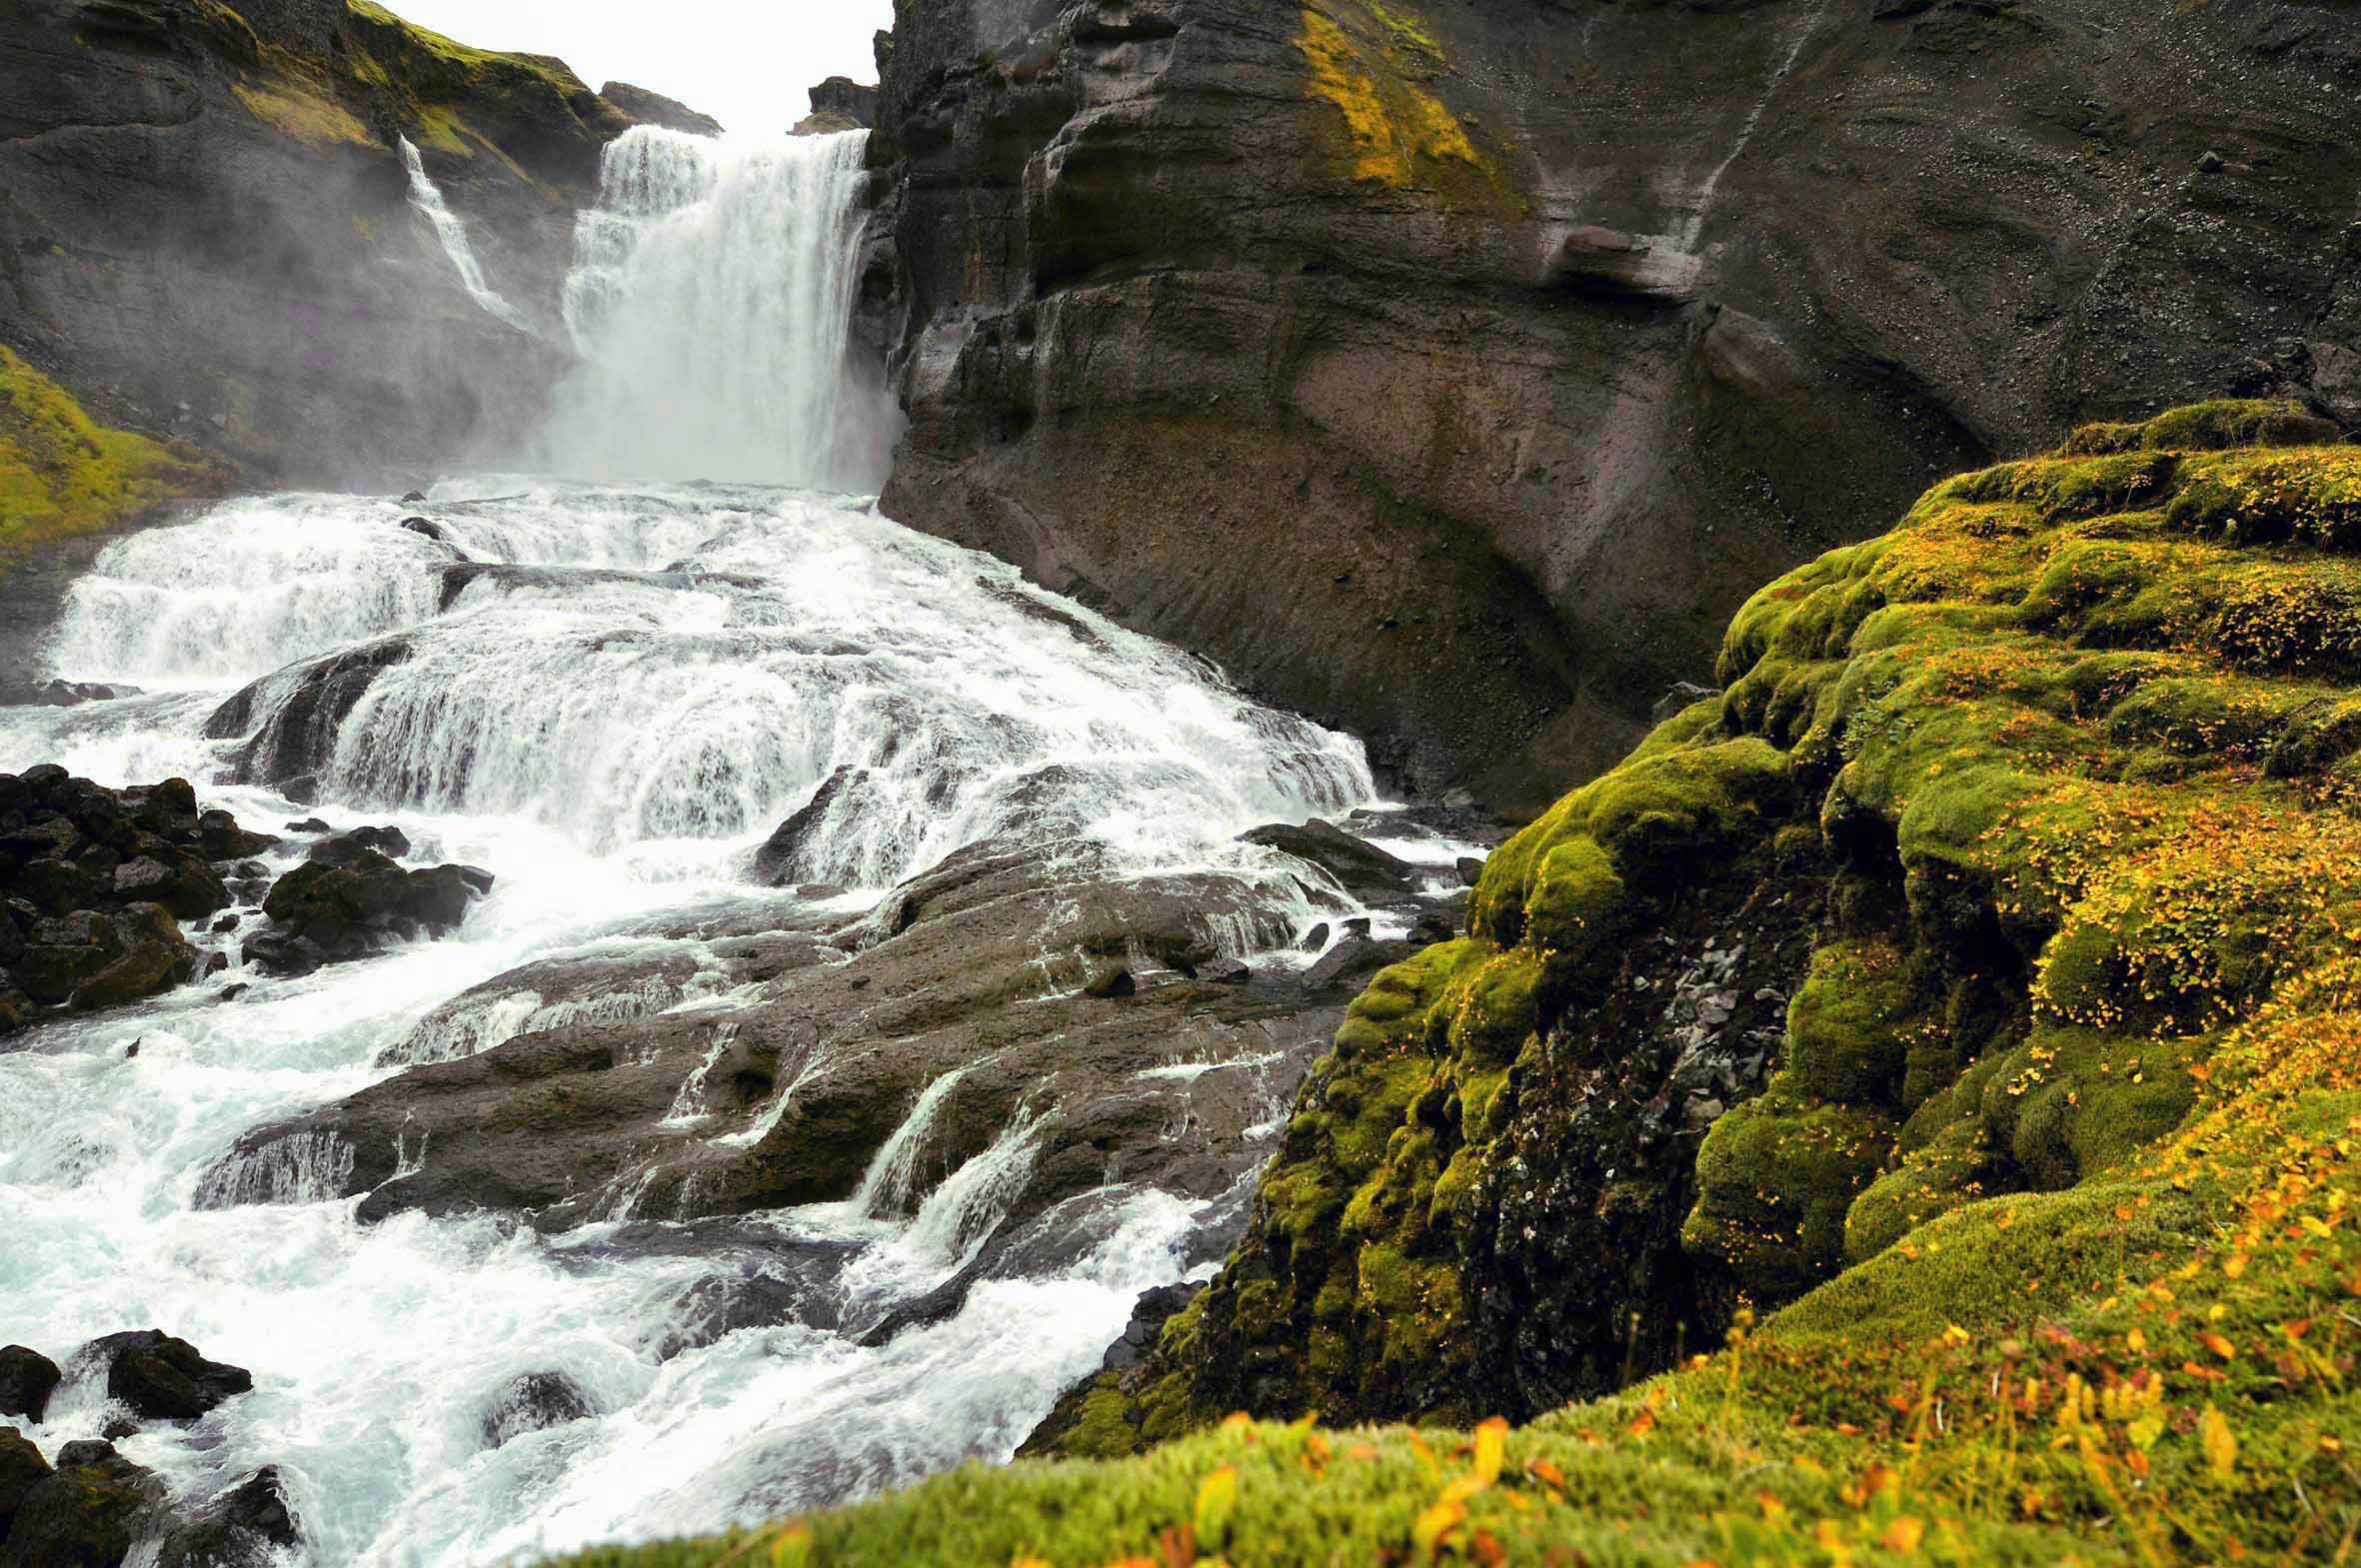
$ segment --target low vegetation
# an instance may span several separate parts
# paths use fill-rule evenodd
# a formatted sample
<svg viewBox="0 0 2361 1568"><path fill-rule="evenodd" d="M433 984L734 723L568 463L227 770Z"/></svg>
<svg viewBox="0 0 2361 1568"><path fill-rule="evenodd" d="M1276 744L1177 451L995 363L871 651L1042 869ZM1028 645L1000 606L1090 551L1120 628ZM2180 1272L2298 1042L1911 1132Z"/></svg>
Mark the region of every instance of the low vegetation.
<svg viewBox="0 0 2361 1568"><path fill-rule="evenodd" d="M1493 856L1473 899L1469 933L1376 977L1313 1076L1223 1280L1167 1328L1153 1382L1095 1385L1068 1426L1065 1452L1140 1455L958 1471L897 1496L731 1538L593 1555L614 1568L721 1563L1411 1564L2346 1563L2361 1532L2361 451L2289 406L2219 403L2077 435L2066 452L1945 482L1884 538L1833 552L1756 594L1728 630L1721 696L1692 708ZM1752 837L1812 831L1839 869L1769 1087L1712 1124L1683 1241L1743 1292L1719 1351L1521 1427L1320 1429L1309 1417L1390 1390L1447 1388L1464 1361L1461 1204L1556 1025L1589 1003L1683 885ZM1194 1372L1215 1325L1223 1348L1291 1362L1295 1388L1340 1390L1290 1424L1207 1408Z"/></svg>
<svg viewBox="0 0 2361 1568"><path fill-rule="evenodd" d="M97 423L68 393L5 346L0 346L0 573L20 552L70 537L102 530L169 499L216 489L222 477L195 453Z"/></svg>

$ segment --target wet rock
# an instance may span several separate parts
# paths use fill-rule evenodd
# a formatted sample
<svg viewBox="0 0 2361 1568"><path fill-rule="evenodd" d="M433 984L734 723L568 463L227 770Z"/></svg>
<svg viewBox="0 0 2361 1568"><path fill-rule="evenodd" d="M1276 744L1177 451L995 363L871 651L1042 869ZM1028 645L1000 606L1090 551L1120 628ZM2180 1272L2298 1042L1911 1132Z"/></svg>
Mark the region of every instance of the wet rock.
<svg viewBox="0 0 2361 1568"><path fill-rule="evenodd" d="M76 1359L107 1363L107 1395L145 1419L193 1421L227 1400L252 1390L252 1376L244 1369L207 1360L191 1343L151 1329L106 1336L85 1347Z"/></svg>
<svg viewBox="0 0 2361 1568"><path fill-rule="evenodd" d="M1099 999L1108 999L1128 997L1136 994L1139 988L1137 980L1128 968L1114 967L1096 974L1084 985L1084 994Z"/></svg>
<svg viewBox="0 0 2361 1568"><path fill-rule="evenodd" d="M409 847L406 837L393 828L366 828L315 844L307 860L274 883L262 903L273 929L244 943L246 957L273 973L302 974L327 964L365 956L395 940L448 933L463 923L469 905L493 884L489 872L448 864L422 869L405 868L394 861L379 845Z"/></svg>
<svg viewBox="0 0 2361 1568"><path fill-rule="evenodd" d="M1253 971L1249 965L1237 959L1219 958L1208 964L1200 966L1197 977L1204 982L1215 984L1246 984L1252 979Z"/></svg>
<svg viewBox="0 0 2361 1568"><path fill-rule="evenodd" d="M40 684L0 683L0 708L23 707L43 707L68 708L139 695L140 689L133 687L75 683L54 680Z"/></svg>
<svg viewBox="0 0 2361 1568"><path fill-rule="evenodd" d="M0 1541L5 1541L15 1514L32 1488L53 1472L34 1444L13 1427L0 1427Z"/></svg>
<svg viewBox="0 0 2361 1568"><path fill-rule="evenodd" d="M111 1443L85 1441L66 1444L58 1453L56 1470L28 1487L18 1504L4 1543L0 1543L0 1568L119 1568L165 1498L166 1490L160 1478L117 1454Z"/></svg>
<svg viewBox="0 0 2361 1568"><path fill-rule="evenodd" d="M1307 993L1336 989L1414 954L1418 944L1407 941L1375 940L1365 936L1346 936L1300 976L1299 984Z"/></svg>
<svg viewBox="0 0 2361 1568"><path fill-rule="evenodd" d="M1320 952L1326 948L1332 934L1330 925L1325 920L1314 924L1302 934L1296 943L1298 950L1306 952Z"/></svg>
<svg viewBox="0 0 2361 1568"><path fill-rule="evenodd" d="M1474 887L1479 880L1486 862L1484 858L1471 856L1461 856L1455 863L1456 872L1462 885L1468 887Z"/></svg>
<svg viewBox="0 0 2361 1568"><path fill-rule="evenodd" d="M282 1553L299 1546L304 1538L301 1521L293 1506L284 1479L276 1466L265 1466L185 1515L167 1530L159 1546L156 1568L266 1568Z"/></svg>
<svg viewBox="0 0 2361 1568"><path fill-rule="evenodd" d="M1348 893L1367 898L1394 896L1409 891L1417 884L1416 867L1318 817L1301 825L1277 824L1255 828L1241 835L1242 841L1267 846L1309 861L1327 871Z"/></svg>
<svg viewBox="0 0 2361 1568"><path fill-rule="evenodd" d="M519 1375L503 1389L483 1418L482 1430L485 1447L499 1448L518 1436L588 1418L598 1412L588 1393L574 1378L558 1371L538 1371Z"/></svg>
<svg viewBox="0 0 2361 1568"><path fill-rule="evenodd" d="M866 916L788 963L717 942L729 962L771 971L759 1004L690 1010L598 1005L627 978L530 966L490 982L415 1045L425 1063L304 1117L252 1131L203 1181L201 1202L269 1201L278 1192L363 1194L360 1218L484 1209L526 1214L544 1231L627 1217L694 1219L848 1198L931 1085L956 1072L918 1133L908 1185L877 1197L892 1212L913 1212L933 1183L990 1150L1018 1124L1035 1128L1012 1158L999 1212L975 1221L1013 1226L1117 1179L1210 1200L1231 1188L1265 1145L1244 1135L1333 1035L1344 995L1175 978L1114 1007L1075 994L1095 974L1144 962L1204 973L1219 955L1208 933L1217 924L1270 946L1286 938L1289 919L1246 882L1207 874L1077 876L1083 845L964 851L894 891ZM524 1031L481 1049L480 1017L512 997ZM779 898L770 919L823 919L800 899ZM1162 1062L1258 1064L1149 1076Z"/></svg>
<svg viewBox="0 0 2361 1568"><path fill-rule="evenodd" d="M827 869L817 853L831 822L884 808L868 770L848 767L833 772L807 803L789 815L755 853L754 879L765 886L785 886L814 880Z"/></svg>
<svg viewBox="0 0 2361 1568"><path fill-rule="evenodd" d="M1152 1288L1139 1297L1124 1333L1109 1349L1103 1361L1103 1370L1118 1371L1137 1364L1155 1343L1166 1322L1187 1306L1205 1288L1202 1282L1187 1282Z"/></svg>
<svg viewBox="0 0 2361 1568"><path fill-rule="evenodd" d="M41 1422L50 1396L62 1378L57 1365L30 1348L20 1345L9 1345L0 1349L0 1416L20 1416L37 1425Z"/></svg>
<svg viewBox="0 0 2361 1568"><path fill-rule="evenodd" d="M331 824L317 817L312 817L286 824L286 831L301 834L327 834L333 832Z"/></svg>
<svg viewBox="0 0 2361 1568"><path fill-rule="evenodd" d="M215 740L242 740L231 769L237 783L273 787L291 799L308 804L318 794L318 773L333 759L340 726L381 675L412 658L413 644L406 635L397 635L331 654L257 681L223 704L207 721L205 737Z"/></svg>
<svg viewBox="0 0 2361 1568"><path fill-rule="evenodd" d="M449 534L440 525L427 518L414 516L401 521L398 525L401 529L419 535L437 543L450 544Z"/></svg>

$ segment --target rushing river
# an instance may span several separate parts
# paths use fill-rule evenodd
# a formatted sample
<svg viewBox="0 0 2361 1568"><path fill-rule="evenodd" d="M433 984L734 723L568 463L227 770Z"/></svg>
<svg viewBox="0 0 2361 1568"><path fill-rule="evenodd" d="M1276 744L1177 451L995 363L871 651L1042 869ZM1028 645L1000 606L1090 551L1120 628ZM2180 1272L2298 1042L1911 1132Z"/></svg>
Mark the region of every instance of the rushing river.
<svg viewBox="0 0 2361 1568"><path fill-rule="evenodd" d="M139 1008L45 1025L0 1053L0 1337L62 1358L99 1333L158 1326L256 1374L256 1389L191 1427L151 1426L120 1446L196 1499L267 1463L284 1467L317 1563L475 1565L594 1542L705 1529L904 1482L972 1455L1007 1456L1067 1383L1093 1368L1144 1289L1180 1278L1201 1204L1148 1189L1115 1195L1113 1221L1053 1269L983 1282L955 1314L874 1343L787 1322L676 1349L705 1280L764 1271L782 1241L853 1242L839 1285L876 1308L935 1288L996 1224L996 1160L1024 1158L1023 1127L949 1176L914 1165L912 1136L881 1148L858 1198L649 1239L663 1224L598 1224L551 1237L495 1215L358 1221L354 1199L306 1199L300 1170L278 1204L201 1206L200 1183L242 1133L340 1099L400 1069L379 1062L444 1001L525 961L570 953L701 957L700 930L796 895L749 885L751 850L840 768L865 768L871 785L822 823L800 872L840 912L977 839L1082 834L1138 868L1264 865L1230 836L1255 823L1345 810L1374 792L1357 743L1249 703L1202 664L1027 586L1009 568L893 525L859 498L742 482L601 483L491 477L443 483L422 503L323 494L254 497L112 544L66 602L45 673L141 693L75 709L0 710L0 772L51 761L109 785L183 776L248 825L398 823L417 846L412 861L482 864L499 880L456 935L286 980L246 969L235 932L189 929L236 966ZM642 131L611 151L609 198L586 222L569 315L586 357L548 441L572 466L838 483L876 441L825 396L842 353L858 141L731 152ZM320 657L395 640L402 657L343 718L303 801L233 781L239 745L214 716L258 680L245 730L263 723ZM513 1378L553 1370L575 1380L595 1414L491 1446L485 1422ZM717 299L716 288L758 295L743 364L663 331L665 301ZM102 1379L70 1375L34 1439L49 1453L104 1422ZM732 416L678 427L664 423L717 374ZM470 1050L534 1022L520 1012L442 1049ZM773 300L751 258L784 243ZM670 993L681 1010L717 1000L694 981ZM634 422L630 374L663 414Z"/></svg>

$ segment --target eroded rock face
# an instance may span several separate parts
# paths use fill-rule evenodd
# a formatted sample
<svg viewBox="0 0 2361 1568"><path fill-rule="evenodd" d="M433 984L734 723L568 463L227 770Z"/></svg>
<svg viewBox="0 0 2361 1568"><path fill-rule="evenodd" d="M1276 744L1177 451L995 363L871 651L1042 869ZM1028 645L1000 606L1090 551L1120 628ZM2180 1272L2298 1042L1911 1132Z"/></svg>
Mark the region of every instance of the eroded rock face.
<svg viewBox="0 0 2361 1568"><path fill-rule="evenodd" d="M290 1499L285 1481L276 1466L266 1466L177 1520L165 1534L159 1546L158 1568L262 1568L303 1542L302 1522Z"/></svg>
<svg viewBox="0 0 2361 1568"><path fill-rule="evenodd" d="M548 1228L596 1218L725 1215L855 1196L879 1152L929 1092L935 1102L904 1175L884 1178L869 1198L881 1212L911 1214L935 1180L1011 1139L1007 1229L1110 1181L1134 1181L1202 1199L1228 1192L1252 1161L1248 1136L1331 1031L1344 995L1310 996L1290 982L1212 983L1185 974L1219 957L1212 933L1223 920L1262 920L1264 945L1289 935L1242 885L1214 875L1110 878L1076 845L1061 853L970 848L906 885L824 951L793 931L717 944L736 972L761 976L758 998L738 1007L641 1013L623 966L599 975L539 965L483 986L476 1010L515 994L579 1010L464 1059L430 1062L308 1117L251 1133L206 1183L204 1201L225 1203L364 1192L363 1217L487 1208L532 1212ZM1135 978L1129 994L1085 995L1085 982L1114 962ZM433 1055L476 1026L462 1007L434 1026ZM726 1323L757 1303L712 1302L698 1314ZM678 990L677 960L657 958L654 976ZM809 1294L789 1280L768 1295Z"/></svg>
<svg viewBox="0 0 2361 1568"><path fill-rule="evenodd" d="M1755 583L1836 539L1872 533L1938 473L2053 442L2071 424L2224 393L2296 393L2361 418L2361 176L2348 153L2361 43L2339 7L2246 0L2187 13L2106 3L1680 6L1190 1L1070 4L919 0L898 12L871 159L885 175L863 330L887 357L913 421L884 504L897 519L998 553L1048 584L1216 659L1254 693L1369 738L1374 758L1429 791L1463 781L1500 805L1531 806L1622 754L1669 680L1701 678L1721 624Z"/></svg>

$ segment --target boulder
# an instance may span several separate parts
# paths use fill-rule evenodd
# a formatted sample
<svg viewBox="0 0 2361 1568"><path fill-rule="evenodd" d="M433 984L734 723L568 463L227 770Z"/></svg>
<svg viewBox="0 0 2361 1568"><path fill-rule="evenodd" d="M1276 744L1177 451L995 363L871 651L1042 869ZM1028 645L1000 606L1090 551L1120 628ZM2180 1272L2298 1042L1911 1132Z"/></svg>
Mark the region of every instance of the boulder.
<svg viewBox="0 0 2361 1568"><path fill-rule="evenodd" d="M50 1396L61 1380L61 1370L46 1357L22 1345L9 1345L0 1349L0 1416L20 1416L37 1425L41 1422Z"/></svg>
<svg viewBox="0 0 2361 1568"><path fill-rule="evenodd" d="M536 1371L517 1376L502 1390L484 1416L481 1427L486 1448L497 1448L522 1435L588 1418L598 1413L589 1394L574 1378L558 1371Z"/></svg>
<svg viewBox="0 0 2361 1568"><path fill-rule="evenodd" d="M252 1374L241 1368L207 1360L192 1344L154 1329L106 1336L83 1349L82 1357L107 1363L107 1395L143 1418L178 1421L196 1420L233 1396L252 1390Z"/></svg>
<svg viewBox="0 0 2361 1568"><path fill-rule="evenodd" d="M119 1568L167 1495L163 1482L151 1472L121 1457L109 1442L82 1441L67 1444L58 1454L56 1469L27 1488L18 1503L4 1543L0 1543L0 1568Z"/></svg>
<svg viewBox="0 0 2361 1568"><path fill-rule="evenodd" d="M1393 897L1412 891L1418 880L1417 867L1318 817L1300 825L1278 824L1255 828L1240 836L1243 841L1273 848L1309 861L1327 871L1349 894L1370 899Z"/></svg>
<svg viewBox="0 0 2361 1568"><path fill-rule="evenodd" d="M265 1466L185 1515L167 1530L159 1546L157 1568L265 1568L282 1553L301 1544L304 1531L278 1467Z"/></svg>
<svg viewBox="0 0 2361 1568"><path fill-rule="evenodd" d="M268 971L286 974L307 973L325 964L364 956L397 939L449 933L463 922L469 905L494 885L490 872L449 864L414 870L397 864L386 851L407 852L410 842L395 828L362 828L315 845L306 861L273 884L262 905L274 928L245 941L244 955Z"/></svg>
<svg viewBox="0 0 2361 1568"><path fill-rule="evenodd" d="M52 1469L34 1444L13 1427L0 1427L0 1541L5 1541L12 1521L24 1499L37 1484L52 1474Z"/></svg>
<svg viewBox="0 0 2361 1568"><path fill-rule="evenodd" d="M1301 975L1299 983L1306 992L1319 992L1340 988L1390 964L1414 955L1420 944L1409 941L1374 940L1365 935L1349 935L1339 941Z"/></svg>

